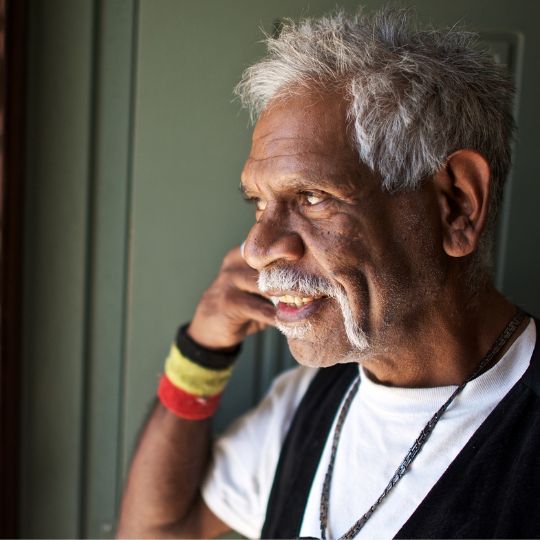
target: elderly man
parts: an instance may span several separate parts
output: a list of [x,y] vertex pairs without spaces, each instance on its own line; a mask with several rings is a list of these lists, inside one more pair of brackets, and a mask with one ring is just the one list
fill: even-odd
[[[330,538],[451,537],[536,537],[540,535],[540,364],[534,321],[505,299],[491,284],[489,262],[496,212],[510,163],[512,85],[488,55],[475,50],[472,35],[456,30],[417,30],[407,11],[384,11],[370,17],[338,15],[284,25],[279,38],[268,38],[268,56],[246,71],[237,91],[257,119],[250,153],[242,174],[242,191],[254,205],[256,220],[243,246],[228,253],[217,278],[203,296],[189,325],[180,329],[159,387],[160,401],[146,426],[133,462],[122,506],[119,535],[129,537],[211,537],[232,529],[250,537],[288,538],[298,536]],[[211,449],[210,422],[239,347],[245,336],[275,324],[287,337],[292,354],[302,366],[281,376],[258,408],[236,423]]]

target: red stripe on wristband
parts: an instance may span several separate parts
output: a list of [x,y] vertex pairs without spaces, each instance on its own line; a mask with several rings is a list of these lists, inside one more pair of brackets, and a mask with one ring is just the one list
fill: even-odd
[[170,381],[166,375],[162,375],[159,385],[157,395],[164,407],[165,407],[179,417],[188,420],[199,420],[206,419],[214,415],[218,407],[222,393],[209,397],[204,397],[198,396],[188,393],[177,387]]

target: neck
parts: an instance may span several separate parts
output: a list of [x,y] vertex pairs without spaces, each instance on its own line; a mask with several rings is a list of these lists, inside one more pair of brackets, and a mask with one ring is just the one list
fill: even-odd
[[[453,385],[459,385],[468,378],[490,350],[498,337],[516,313],[516,307],[506,300],[492,285],[488,285],[473,297],[440,299],[435,306],[427,310],[416,319],[413,328],[410,327],[394,336],[396,345],[386,346],[385,351],[373,354],[361,361],[365,370],[370,378],[379,383],[391,386],[410,387],[431,387]],[[524,320],[505,345],[493,359],[487,369],[496,363],[525,328],[528,320]]]

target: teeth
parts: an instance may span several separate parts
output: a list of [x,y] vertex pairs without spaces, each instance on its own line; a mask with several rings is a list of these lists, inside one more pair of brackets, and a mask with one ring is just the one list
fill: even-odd
[[281,302],[289,305],[293,305],[297,307],[300,307],[313,301],[315,298],[307,297],[303,297],[288,295],[285,295],[277,297],[271,297],[272,302],[276,305]]

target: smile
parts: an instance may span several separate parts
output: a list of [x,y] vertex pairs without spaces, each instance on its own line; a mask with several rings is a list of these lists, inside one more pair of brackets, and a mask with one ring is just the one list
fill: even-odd
[[301,307],[314,301],[315,299],[311,297],[304,297],[288,295],[281,296],[272,296],[271,299],[274,305],[282,304],[286,304],[288,306],[295,307]]
[[327,297],[306,297],[287,294],[280,296],[272,296],[271,299],[276,307],[276,316],[279,321],[283,323],[292,323],[300,321],[310,316],[317,310]]

